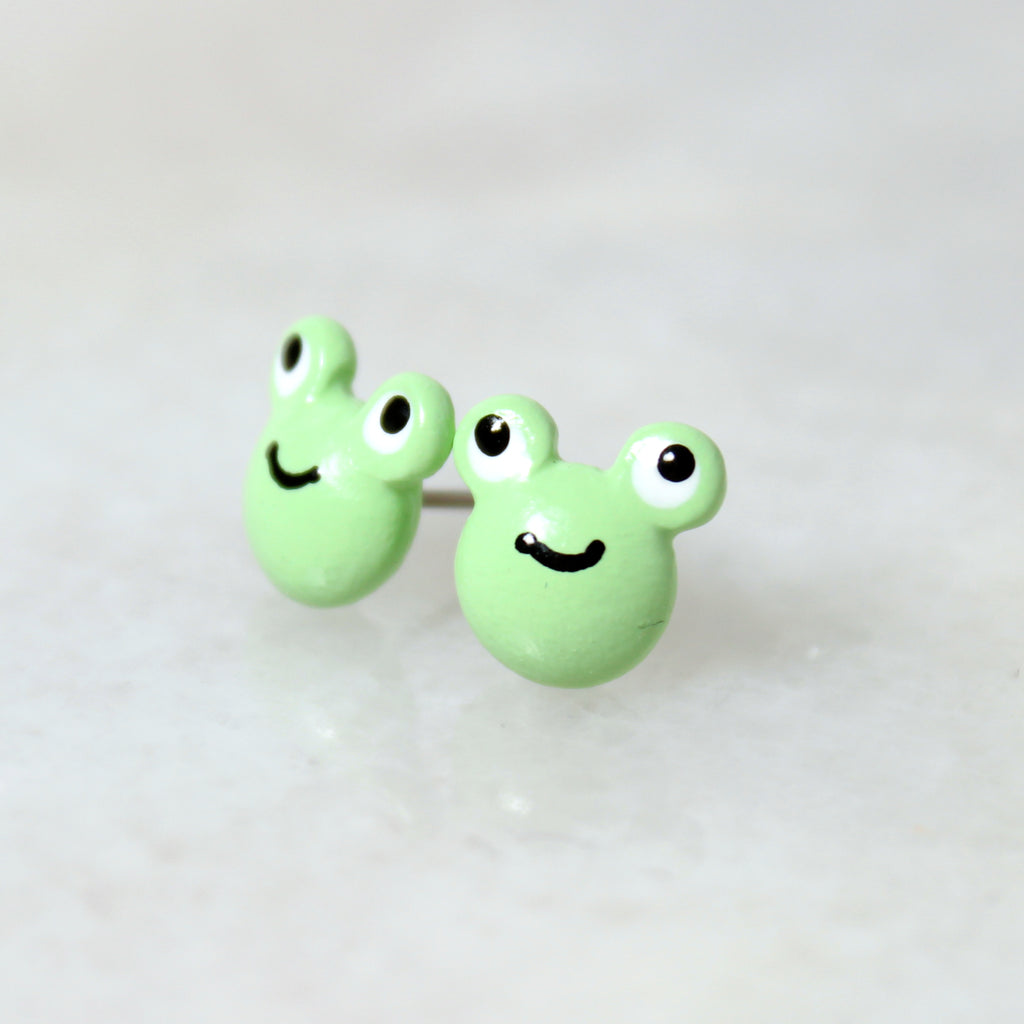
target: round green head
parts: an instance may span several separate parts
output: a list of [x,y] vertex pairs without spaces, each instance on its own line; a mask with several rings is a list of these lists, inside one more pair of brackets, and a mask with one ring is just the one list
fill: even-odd
[[352,339],[342,326],[327,318],[313,317],[298,321],[286,334],[274,362],[271,381],[272,413],[251,457],[245,489],[245,520],[250,541],[263,570],[280,590],[304,604],[327,606],[353,602],[376,588],[398,568],[413,541],[422,505],[422,480],[439,470],[450,452],[455,417],[449,395],[435,380],[410,372],[390,379],[365,403],[352,395],[356,356]]
[[551,416],[536,402],[519,396],[500,396],[476,406],[461,423],[453,443],[456,465],[476,501],[459,542],[455,566],[457,590],[465,615],[482,643],[505,665],[529,679],[552,686],[586,687],[617,678],[647,656],[664,630],[676,599],[676,567],[672,541],[675,534],[710,521],[723,501],[726,485],[725,465],[717,446],[699,430],[677,423],[659,423],[634,433],[609,471],[559,460],[556,428]]

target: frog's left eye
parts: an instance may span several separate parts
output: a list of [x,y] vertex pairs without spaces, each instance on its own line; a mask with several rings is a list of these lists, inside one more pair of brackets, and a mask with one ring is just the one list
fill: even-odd
[[299,334],[291,334],[284,342],[275,365],[275,385],[280,397],[287,397],[294,393],[304,382],[309,372],[311,360],[309,347]]
[[401,449],[409,438],[412,426],[412,409],[408,398],[401,394],[387,393],[377,400],[373,408],[364,420],[363,433],[364,439],[369,447],[383,454],[391,454]]
[[690,448],[680,443],[669,443],[666,438],[650,437],[644,439],[634,447],[631,476],[634,489],[641,499],[654,508],[671,509],[680,507],[696,493],[700,478],[700,469],[694,454]]
[[480,418],[476,424],[468,448],[469,464],[480,479],[491,482],[513,478],[526,478],[532,465],[523,428],[519,418],[508,412],[495,412]]

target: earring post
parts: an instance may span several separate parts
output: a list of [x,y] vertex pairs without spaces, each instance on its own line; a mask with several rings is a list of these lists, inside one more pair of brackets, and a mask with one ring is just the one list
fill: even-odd
[[447,509],[472,508],[474,504],[472,495],[468,492],[452,490],[423,490],[423,507],[428,508],[442,508]]

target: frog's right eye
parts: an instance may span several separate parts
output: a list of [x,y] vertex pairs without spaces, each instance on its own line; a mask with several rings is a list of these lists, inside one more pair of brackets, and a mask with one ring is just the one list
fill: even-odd
[[631,449],[633,459],[631,477],[634,490],[645,503],[656,509],[677,509],[690,500],[697,491],[700,483],[701,472],[693,451],[684,444],[676,443],[669,437],[650,436],[634,444]]
[[299,334],[291,334],[283,343],[279,357],[275,364],[275,385],[280,397],[288,397],[300,387],[308,375],[311,359],[309,347]]
[[530,472],[531,460],[527,447],[527,440],[518,418],[507,413],[495,412],[482,417],[476,424],[468,448],[468,455],[471,468],[480,479],[491,482],[514,478],[524,479]]
[[386,393],[380,398],[364,421],[363,434],[366,443],[377,452],[386,455],[399,451],[409,439],[413,431],[412,410],[409,400],[404,395],[396,393]]

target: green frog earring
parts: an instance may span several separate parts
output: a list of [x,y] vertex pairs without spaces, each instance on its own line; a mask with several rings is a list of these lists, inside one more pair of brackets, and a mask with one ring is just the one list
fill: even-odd
[[251,456],[245,487],[245,523],[252,547],[266,575],[285,594],[308,605],[329,606],[354,602],[379,586],[400,566],[414,538],[422,505],[422,481],[439,470],[450,452],[454,430],[452,401],[440,383],[417,373],[405,373],[388,380],[364,403],[351,393],[357,358],[351,337],[342,325],[321,316],[299,320],[286,333],[274,362],[271,379],[272,414]]
[[677,581],[673,536],[708,522],[720,508],[726,491],[725,465],[719,449],[703,432],[679,423],[658,423],[635,432],[609,471],[559,460],[556,425],[546,410],[530,399],[506,394],[477,405],[462,422],[454,439],[455,464],[476,502],[458,542],[455,564],[456,588],[465,615],[482,644],[503,664],[533,681],[557,687],[589,687],[617,677],[634,667],[650,652],[665,629],[675,601]]

